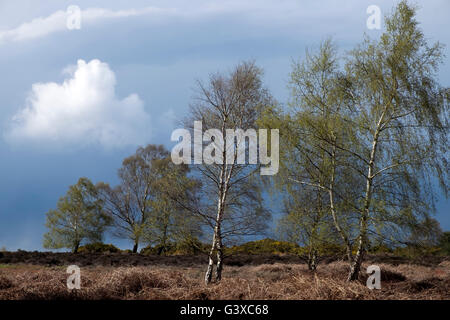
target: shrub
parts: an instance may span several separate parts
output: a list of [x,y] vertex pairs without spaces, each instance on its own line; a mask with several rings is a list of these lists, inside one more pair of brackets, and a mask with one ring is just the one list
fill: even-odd
[[319,255],[323,256],[341,254],[345,254],[346,250],[347,249],[343,246],[335,243],[330,242],[326,242],[319,245],[318,246],[318,251]]
[[429,246],[424,246],[410,245],[408,246],[398,247],[393,250],[393,253],[398,256],[401,256],[409,258],[420,258],[424,256],[432,256],[439,255],[442,253],[441,248],[437,247]]
[[0,290],[2,290],[10,288],[14,286],[13,280],[10,278],[3,275],[0,275]]
[[203,243],[196,238],[190,238],[176,244],[175,246],[175,250],[174,254],[179,255],[195,255],[203,253],[207,253],[209,248],[209,245]]
[[445,233],[444,231],[439,240],[439,247],[442,254],[446,255],[450,255],[450,231],[446,231]]
[[175,250],[175,245],[172,243],[168,243],[165,247],[161,245],[157,245],[155,246],[149,245],[145,248],[141,249],[140,254],[147,255],[163,255],[161,254],[167,255],[171,255],[173,254]]
[[144,255],[195,255],[207,252],[210,246],[201,242],[195,238],[191,239],[187,239],[183,241],[177,243],[173,242],[169,243],[164,247],[161,245],[157,245],[155,246],[149,245],[141,250],[140,253]]
[[111,244],[95,243],[91,243],[93,244],[87,244],[83,246],[81,246],[78,250],[79,253],[116,253],[121,251],[120,249]]
[[378,244],[369,248],[369,252],[372,253],[376,254],[379,253],[393,253],[393,249],[384,244]]
[[299,254],[302,248],[297,244],[289,242],[283,241],[278,241],[271,239],[262,239],[264,240],[251,241],[240,245],[225,249],[225,254]]

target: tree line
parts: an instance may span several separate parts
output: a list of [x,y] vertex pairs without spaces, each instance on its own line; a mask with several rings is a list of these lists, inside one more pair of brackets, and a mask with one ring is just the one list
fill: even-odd
[[[286,104],[279,103],[262,84],[263,71],[252,62],[242,62],[229,72],[212,74],[206,83],[198,81],[196,95],[191,104],[188,116],[180,121],[193,132],[195,121],[202,121],[204,152],[219,162],[174,165],[168,151],[162,146],[151,145],[139,148],[135,154],[125,159],[118,173],[120,183],[116,187],[102,182],[95,185],[86,178],[81,178],[47,215],[48,232],[44,237],[44,246],[48,248],[70,247],[76,252],[82,241],[98,241],[108,228],[116,237],[132,240],[134,253],[143,242],[158,245],[162,254],[171,241],[189,241],[203,237],[211,241],[205,283],[211,283],[215,264],[215,280],[220,282],[224,259],[223,248],[226,241],[238,237],[261,234],[268,227],[271,215],[264,202],[263,192],[275,193],[283,204],[282,215],[276,227],[279,237],[307,247],[309,268],[315,271],[320,246],[327,243],[344,246],[349,267],[348,281],[358,279],[362,263],[369,247],[375,244],[411,244],[439,237],[439,224],[432,218],[438,189],[448,196],[448,106],[450,90],[438,84],[437,73],[443,57],[443,46],[439,43],[429,45],[419,26],[415,8],[402,0],[385,20],[385,32],[376,40],[366,38],[352,50],[340,55],[332,39],[323,41],[318,50],[293,63],[289,79],[290,99]],[[239,164],[236,145],[247,141],[236,140],[233,146],[218,144],[217,136],[225,137],[227,129],[255,129],[260,128],[279,129],[280,172],[272,177],[259,175],[260,164]],[[269,144],[269,150],[257,150],[258,154],[276,149]],[[217,135],[211,134],[210,129],[218,130]]]
[[[168,151],[161,145],[149,145],[137,149],[135,154],[123,160],[122,167],[118,170],[119,184],[111,187],[108,183],[100,182],[94,185],[87,177],[80,178],[76,184],[69,187],[68,193],[58,201],[56,210],[49,210],[46,225],[50,231],[44,235],[44,248],[70,248],[76,253],[81,243],[102,241],[105,231],[109,230],[117,238],[130,240],[133,244],[132,252],[136,253],[143,242],[158,245],[161,255],[167,249],[171,241],[188,241],[199,237],[202,231],[198,226],[195,215],[188,214],[173,201],[174,197],[181,198],[186,197],[195,187],[195,181],[187,177],[188,167],[175,165],[171,162]],[[179,188],[171,188],[177,184]],[[181,185],[183,181],[187,182]]]

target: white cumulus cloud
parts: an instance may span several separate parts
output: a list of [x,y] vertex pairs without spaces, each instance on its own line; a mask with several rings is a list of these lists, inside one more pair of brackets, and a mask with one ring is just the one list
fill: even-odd
[[100,145],[106,148],[122,147],[128,145],[139,145],[148,142],[150,134],[150,117],[144,108],[144,104],[137,94],[131,94],[123,99],[119,99],[115,92],[116,78],[114,73],[107,64],[96,59],[87,63],[83,60],[78,60],[77,65],[63,70],[71,76],[62,83],[37,83],[33,84],[24,108],[13,117],[10,129],[6,132],[5,137],[10,143],[41,142],[65,146],[70,145]]

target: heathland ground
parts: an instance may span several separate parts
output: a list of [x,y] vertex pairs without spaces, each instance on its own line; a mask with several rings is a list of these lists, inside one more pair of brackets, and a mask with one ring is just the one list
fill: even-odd
[[[381,290],[370,290],[365,285],[367,277],[364,271],[359,281],[348,283],[346,279],[348,271],[348,265],[338,257],[330,257],[323,259],[315,272],[309,271],[306,265],[298,257],[290,255],[237,255],[228,257],[221,282],[207,286],[203,281],[206,255],[188,256],[170,256],[166,257],[124,253],[73,254],[67,253],[19,252],[4,252],[0,257],[0,299],[162,299],[196,299],[200,300],[229,299],[371,299],[450,299],[450,259],[443,257],[432,257],[414,260],[388,255],[370,255],[364,265],[363,271],[371,264],[377,264],[381,269]],[[66,267],[72,264],[80,265],[81,271],[81,290],[67,290],[67,278]]]

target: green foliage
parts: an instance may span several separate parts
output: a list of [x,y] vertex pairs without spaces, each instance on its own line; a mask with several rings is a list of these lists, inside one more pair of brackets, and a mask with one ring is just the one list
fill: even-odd
[[113,245],[111,244],[105,244],[100,242],[96,242],[96,243],[87,244],[83,246],[79,247],[78,253],[116,253],[121,252],[121,250]]
[[438,84],[437,72],[443,57],[442,45],[438,43],[429,44],[416,19],[416,8],[402,0],[385,20],[386,30],[378,40],[366,39],[351,52],[345,67],[347,85],[346,90],[350,95],[349,106],[354,112],[348,120],[348,125],[357,128],[356,140],[349,150],[352,154],[352,166],[361,171],[364,178],[359,186],[362,201],[358,205],[360,213],[359,241],[367,245],[368,229],[372,227],[380,237],[387,235],[397,240],[405,240],[403,230],[411,231],[414,224],[427,224],[434,209],[435,194],[433,187],[437,179],[445,194],[447,193],[448,175],[448,167],[445,154],[448,149],[448,99],[445,89]]
[[80,178],[76,185],[70,186],[67,194],[59,199],[56,210],[51,210],[46,213],[46,227],[50,230],[44,236],[44,242],[43,244],[45,248],[71,248],[73,252],[77,252],[80,245],[84,242],[97,242],[102,240],[105,229],[110,225],[111,221],[109,217],[103,211],[102,203],[97,197],[97,193],[96,189],[90,180],[86,178]]
[[372,40],[367,38],[346,55],[341,66],[334,47],[330,41],[325,41],[316,55],[307,54],[304,60],[294,64],[291,76],[292,101],[287,109],[267,108],[260,120],[265,127],[279,127],[282,135],[281,170],[275,181],[287,195],[289,202],[293,197],[302,219],[296,219],[299,240],[312,249],[315,245],[317,227],[321,225],[321,210],[326,210],[347,249],[348,256],[353,272],[348,279],[356,279],[364,256],[373,238],[388,239],[392,242],[415,244],[407,246],[407,250],[435,251],[436,224],[430,216],[434,209],[435,197],[434,186],[437,179],[446,196],[448,192],[448,101],[448,89],[439,84],[437,74],[443,55],[442,44],[429,44],[416,19],[416,9],[402,0],[385,20],[386,29],[379,39]]
[[342,90],[342,76],[338,71],[339,66],[336,49],[331,41],[327,40],[322,43],[317,54],[307,53],[305,60],[293,64],[289,85],[292,93],[292,98],[288,109],[270,108],[265,110],[260,120],[261,126],[280,129],[282,147],[280,151],[281,166],[280,172],[274,179],[275,184],[284,195],[285,215],[278,221],[277,232],[280,238],[306,247],[305,251],[311,261],[311,268],[314,269],[315,259],[323,252],[333,251],[324,248],[331,243],[340,248],[340,243],[347,243],[348,236],[336,232],[336,223],[341,230],[348,230],[353,212],[351,206],[355,199],[354,186],[358,178],[350,169],[340,165],[347,160],[348,155],[339,153],[335,145],[337,140],[345,147],[352,144],[353,128],[348,126],[345,121],[348,115],[345,109],[345,94]]
[[202,235],[201,222],[198,216],[194,215],[188,210],[178,203],[188,203],[190,194],[195,194],[195,190],[197,186],[196,180],[192,179],[187,176],[189,170],[187,166],[174,164],[169,156],[154,162],[152,166],[155,173],[155,180],[151,187],[152,189],[152,196],[149,202],[150,210],[148,223],[145,225],[143,240],[159,248],[160,254],[170,250],[170,243],[176,243],[176,248],[180,244],[185,243],[189,243],[191,239],[196,239]]
[[[313,205],[306,200],[300,203],[291,202],[286,206],[287,214],[280,218],[277,227],[277,232],[280,238],[291,243],[296,243],[303,247],[303,250],[312,252],[316,255],[329,254],[340,251],[341,247],[340,242],[335,232],[331,217],[323,210],[321,210],[323,203],[318,205],[314,202]],[[312,195],[309,193],[305,192],[306,195]],[[299,195],[297,199],[301,197]]]

